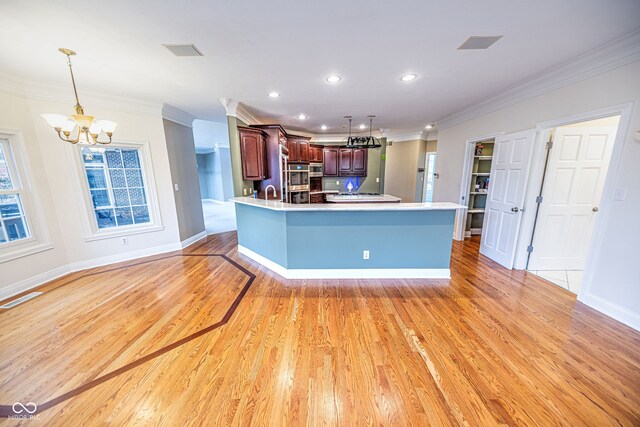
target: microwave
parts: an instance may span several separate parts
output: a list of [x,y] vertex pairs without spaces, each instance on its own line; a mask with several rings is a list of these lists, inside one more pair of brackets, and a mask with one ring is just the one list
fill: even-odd
[[309,166],[309,176],[312,177],[322,177],[323,175],[323,164],[321,163],[310,163]]

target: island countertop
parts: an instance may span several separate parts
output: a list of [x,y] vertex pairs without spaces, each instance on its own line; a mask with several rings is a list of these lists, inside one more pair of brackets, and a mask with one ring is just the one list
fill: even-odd
[[274,200],[267,200],[249,197],[236,197],[231,199],[233,202],[267,209],[277,211],[322,211],[326,212],[335,211],[419,211],[442,210],[451,210],[466,209],[466,206],[458,204],[446,202],[406,203],[336,203],[314,204],[292,204]]

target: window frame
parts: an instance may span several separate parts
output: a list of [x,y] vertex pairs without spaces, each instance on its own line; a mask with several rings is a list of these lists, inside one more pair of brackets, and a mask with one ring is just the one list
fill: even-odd
[[[70,146],[76,169],[80,190],[78,196],[84,209],[83,220],[85,231],[84,241],[92,241],[136,234],[159,231],[163,230],[155,183],[155,176],[148,142],[118,140],[104,146],[98,145],[90,148],[104,148],[137,149],[140,167],[150,220],[149,222],[140,224],[132,224],[103,228],[99,228],[98,225],[82,153],[82,148],[86,148],[86,145],[80,145]],[[108,188],[110,188],[109,175],[105,172]],[[113,196],[109,191],[109,199]]]
[[16,130],[2,128],[0,132],[0,142],[3,146],[7,160],[10,175],[17,189],[10,191],[19,195],[23,213],[23,217],[29,232],[29,237],[0,244],[0,264],[15,259],[54,248],[49,235],[42,206],[37,188],[31,185],[29,173],[32,169],[29,164],[28,158],[25,154],[25,145],[22,133]]

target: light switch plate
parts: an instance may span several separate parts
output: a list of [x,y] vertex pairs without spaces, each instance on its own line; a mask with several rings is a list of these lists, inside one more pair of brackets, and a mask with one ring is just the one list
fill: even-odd
[[175,191],[179,191],[179,187],[177,183],[174,183],[174,189]]

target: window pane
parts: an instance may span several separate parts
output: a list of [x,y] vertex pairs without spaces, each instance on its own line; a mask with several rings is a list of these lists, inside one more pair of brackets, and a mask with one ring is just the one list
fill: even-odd
[[97,220],[98,228],[105,228],[112,227],[116,226],[115,215],[113,209],[101,209],[95,211]]
[[150,219],[148,210],[147,206],[133,206],[132,209],[135,222],[137,224],[150,222]]
[[107,184],[105,174],[103,168],[87,168],[86,173],[87,171],[87,176],[90,189],[98,188],[103,188],[101,189],[107,188]]
[[22,215],[19,197],[16,195],[0,195],[0,217],[5,218],[14,217]]
[[83,159],[85,164],[103,164],[104,162],[103,149],[93,148],[87,148],[82,148],[82,153]]
[[124,162],[124,167],[127,168],[140,168],[139,158],[137,150],[122,150],[122,155]]
[[128,191],[125,189],[114,189],[113,192],[115,200],[115,205],[119,207],[130,206],[129,198],[128,195]]
[[118,208],[120,209],[116,209],[116,217],[118,226],[127,225],[133,224],[133,220],[131,210],[131,208]]
[[129,191],[129,195],[131,203],[131,205],[141,205],[146,204],[146,200],[143,188],[130,188]]
[[127,169],[125,170],[126,174],[127,184],[130,187],[142,187],[143,185],[142,177],[140,169]]
[[106,157],[108,166],[110,168],[121,168],[123,167],[121,155],[121,150],[119,149],[107,149],[105,152]]
[[10,241],[22,239],[28,237],[27,228],[23,217],[17,217],[19,218],[8,219],[4,221],[4,226],[6,230],[8,237]]
[[99,207],[111,206],[111,203],[109,199],[108,190],[91,190],[91,195],[94,208]]
[[126,188],[125,174],[123,169],[109,169],[108,172],[110,176],[111,180],[111,184],[113,188]]
[[0,145],[0,189],[6,190],[8,189],[12,189],[13,185],[9,174],[8,163],[6,157],[4,153],[4,149],[2,145]]
[[5,236],[5,232],[4,228],[3,223],[4,222],[0,221],[0,243],[3,243],[7,242],[7,238]]

